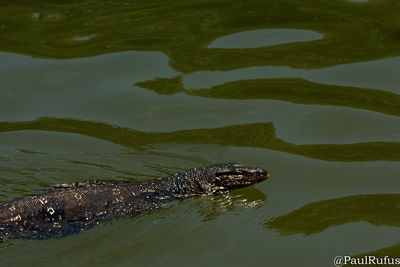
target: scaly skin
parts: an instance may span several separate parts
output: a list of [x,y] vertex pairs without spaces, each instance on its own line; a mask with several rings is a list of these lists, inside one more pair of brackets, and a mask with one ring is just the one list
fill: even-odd
[[0,240],[7,238],[18,238],[35,239],[58,238],[88,229],[101,222],[117,217],[127,215],[136,215],[157,209],[176,199],[181,199],[194,196],[211,195],[250,185],[268,179],[269,173],[261,168],[251,168],[232,163],[227,163],[192,169],[163,178],[159,178],[141,182],[88,181],[69,184],[55,185],[46,189],[47,193],[25,197],[5,203],[0,208]]

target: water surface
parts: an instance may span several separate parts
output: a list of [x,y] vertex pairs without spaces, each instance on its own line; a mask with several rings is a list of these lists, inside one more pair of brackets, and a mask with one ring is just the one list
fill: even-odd
[[355,255],[400,256],[399,221],[400,125],[400,83],[398,71],[400,64],[400,4],[395,0],[345,1],[183,1],[64,1],[58,2],[21,0],[1,2],[0,33],[0,202],[39,192],[41,188],[54,184],[94,179],[141,181],[204,165],[232,161],[264,168],[271,172],[271,178],[263,183],[219,196],[195,198],[173,203],[151,214],[115,219],[78,235],[42,241],[28,240],[8,240],[0,244],[0,266],[20,266],[34,263],[41,266],[95,266],[99,265],[130,266],[331,266],[336,255]]

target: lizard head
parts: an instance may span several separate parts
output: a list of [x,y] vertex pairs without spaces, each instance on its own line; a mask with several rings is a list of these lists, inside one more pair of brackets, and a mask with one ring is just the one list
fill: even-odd
[[239,188],[249,186],[262,181],[266,180],[269,176],[269,172],[263,169],[259,168],[253,168],[234,163],[227,163],[223,164],[218,164],[211,167],[214,168],[213,173],[209,178],[210,187],[212,194]]

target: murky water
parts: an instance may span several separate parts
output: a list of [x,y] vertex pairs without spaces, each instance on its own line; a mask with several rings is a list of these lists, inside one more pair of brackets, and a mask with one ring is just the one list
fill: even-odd
[[32,193],[52,184],[95,179],[140,181],[203,165],[231,161],[264,168],[271,172],[271,178],[265,182],[221,196],[194,198],[172,203],[159,211],[134,218],[124,217],[100,225],[88,231],[62,239],[43,240],[8,240],[0,244],[0,265],[81,266],[331,266],[336,255],[388,255],[400,257],[400,197],[398,193],[400,168],[400,2],[396,0],[311,1],[129,1],[33,1],[21,0],[0,2],[0,203]]

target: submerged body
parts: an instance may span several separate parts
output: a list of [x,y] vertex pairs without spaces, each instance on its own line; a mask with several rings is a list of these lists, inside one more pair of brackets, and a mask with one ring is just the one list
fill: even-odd
[[89,181],[67,184],[55,185],[46,189],[47,193],[22,198],[5,203],[0,208],[0,240],[7,238],[17,238],[42,239],[56,237],[61,237],[88,229],[100,222],[124,215],[134,215],[155,210],[176,199],[181,199],[194,196],[210,195],[254,184],[268,178],[269,173],[263,169],[246,167],[238,164],[227,163],[192,169],[163,178],[154,179],[142,182],[127,182]]

